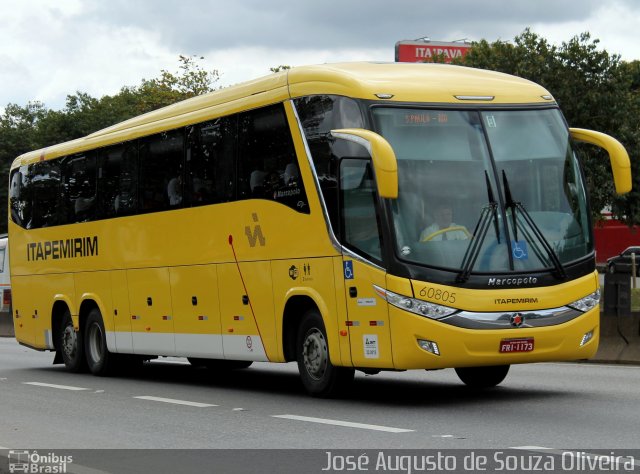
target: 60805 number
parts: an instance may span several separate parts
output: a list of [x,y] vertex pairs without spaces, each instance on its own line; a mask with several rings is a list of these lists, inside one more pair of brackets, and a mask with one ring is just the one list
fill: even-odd
[[420,297],[425,297],[429,299],[436,300],[452,304],[456,302],[456,293],[445,290],[439,289],[432,287],[423,287],[419,292]]

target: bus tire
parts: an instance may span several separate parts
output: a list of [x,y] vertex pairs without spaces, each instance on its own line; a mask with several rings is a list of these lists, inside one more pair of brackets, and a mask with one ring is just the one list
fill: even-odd
[[62,322],[59,335],[59,348],[65,367],[69,372],[77,373],[86,371],[87,367],[84,351],[83,331],[75,331],[70,312],[67,308],[62,317]]
[[468,386],[472,388],[488,388],[493,387],[501,383],[505,379],[510,367],[509,365],[503,365],[499,366],[488,366],[474,367],[456,368],[455,370],[459,378]]
[[301,380],[305,389],[313,396],[327,398],[341,394],[350,386],[354,376],[354,369],[346,367],[335,367],[330,360],[325,327],[320,313],[315,309],[310,309],[304,314],[302,322],[299,328],[296,349],[296,356]]
[[116,355],[109,352],[107,347],[106,338],[106,334],[102,317],[98,308],[93,308],[88,314],[85,326],[84,337],[85,351],[87,365],[91,373],[98,376],[102,376],[110,374],[114,368]]
[[234,360],[214,359],[195,358],[189,357],[188,360],[193,367],[205,367],[210,370],[215,371],[221,371],[245,369],[252,365],[253,361]]

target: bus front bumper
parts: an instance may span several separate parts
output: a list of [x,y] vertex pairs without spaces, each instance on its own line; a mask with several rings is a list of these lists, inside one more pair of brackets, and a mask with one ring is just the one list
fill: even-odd
[[550,361],[563,361],[593,358],[598,348],[599,334],[599,306],[569,321],[551,326],[502,329],[466,329],[409,313],[390,305],[390,325],[394,368],[399,370],[408,369],[426,369],[513,364]]

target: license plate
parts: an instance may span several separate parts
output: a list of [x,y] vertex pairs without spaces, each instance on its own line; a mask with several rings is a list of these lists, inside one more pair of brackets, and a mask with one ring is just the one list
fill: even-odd
[[534,338],[521,338],[517,339],[510,339],[502,340],[500,344],[500,348],[499,352],[502,353],[530,352],[534,350]]

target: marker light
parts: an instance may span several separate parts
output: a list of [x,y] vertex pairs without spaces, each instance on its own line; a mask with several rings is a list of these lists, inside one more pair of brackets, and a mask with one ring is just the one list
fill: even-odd
[[457,309],[444,306],[400,295],[397,294],[374,285],[374,289],[379,296],[390,304],[404,310],[432,319],[440,319],[450,315],[458,311]]
[[586,312],[592,309],[598,305],[600,298],[600,291],[599,289],[587,296],[567,305],[572,308],[584,312]]
[[427,340],[417,339],[418,343],[420,347],[426,351],[439,356],[440,354],[439,348],[436,342]]
[[464,101],[493,101],[495,98],[495,96],[484,96],[464,95],[455,95],[454,97],[459,100]]
[[592,330],[584,334],[584,335],[581,341],[580,346],[581,347],[588,343],[593,338],[594,334],[594,330],[592,328]]

